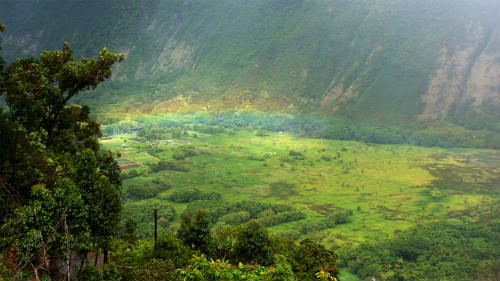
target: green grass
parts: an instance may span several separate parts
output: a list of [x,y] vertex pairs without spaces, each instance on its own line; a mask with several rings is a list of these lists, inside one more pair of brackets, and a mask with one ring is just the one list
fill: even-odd
[[[123,194],[132,185],[162,186],[152,182],[157,177],[167,178],[173,187],[161,191],[156,198],[175,208],[178,218],[169,226],[175,228],[179,217],[188,205],[167,201],[168,196],[174,192],[194,187],[206,192],[215,192],[221,194],[223,200],[236,202],[244,200],[291,205],[304,212],[308,218],[274,226],[269,229],[276,233],[298,230],[304,222],[318,222],[333,211],[346,209],[353,210],[352,222],[300,236],[313,238],[331,247],[341,247],[387,237],[396,232],[427,221],[451,219],[476,220],[498,204],[498,195],[493,186],[497,186],[500,161],[500,154],[497,150],[427,148],[405,145],[372,145],[358,142],[302,138],[286,133],[266,132],[267,136],[256,136],[260,131],[240,130],[230,134],[224,133],[213,135],[198,133],[197,139],[190,136],[176,140],[175,144],[165,145],[163,140],[159,142],[159,150],[148,150],[149,145],[134,140],[135,135],[116,135],[109,139],[100,141],[104,148],[121,152],[121,159],[139,164],[137,170],[141,176],[123,180]],[[176,149],[184,145],[192,145],[200,154],[181,161],[190,170],[186,172],[167,170],[153,172],[147,163],[156,163],[161,159],[176,161],[172,157]],[[302,153],[305,160],[290,155],[291,150]],[[129,147],[120,147],[125,140]],[[130,201],[125,200],[125,210]],[[154,199],[143,199],[144,203]],[[139,229],[144,233],[152,231]]]

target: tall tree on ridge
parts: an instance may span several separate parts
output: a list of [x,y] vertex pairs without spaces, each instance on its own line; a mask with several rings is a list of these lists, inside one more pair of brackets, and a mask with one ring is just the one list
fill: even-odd
[[[123,55],[111,53],[106,48],[100,52],[97,59],[85,58],[76,62],[69,44],[65,43],[61,50],[45,51],[37,58],[20,58],[5,67],[0,56],[0,96],[8,107],[5,113],[0,111],[0,226],[0,246],[4,253],[14,253],[14,267],[10,269],[14,278],[34,276],[38,280],[45,274],[56,277],[55,262],[64,261],[66,265],[66,279],[70,280],[71,256],[75,252],[85,255],[95,245],[106,250],[117,228],[121,208],[119,167],[112,152],[99,153],[100,124],[90,117],[90,110],[87,106],[67,105],[71,98],[85,90],[92,89],[111,76],[112,65],[123,60]],[[5,30],[4,26],[0,24],[0,31]]]

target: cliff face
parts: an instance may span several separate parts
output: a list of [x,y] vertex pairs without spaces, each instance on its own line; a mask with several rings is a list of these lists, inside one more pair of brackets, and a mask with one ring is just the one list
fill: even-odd
[[98,91],[88,95],[83,101],[92,105],[99,112],[164,112],[201,109],[230,110],[252,108],[298,112],[314,112],[376,122],[410,122],[426,120],[448,119],[459,124],[475,127],[498,120],[500,55],[499,46],[500,4],[495,0],[445,0],[441,1],[365,0],[227,0],[111,0],[107,1],[45,0],[18,1],[2,0],[0,16],[9,28],[4,36],[2,55],[8,59],[23,55],[35,55],[42,50],[60,47],[63,41],[68,41],[81,56],[94,55],[103,46],[126,54],[127,60],[116,68],[113,79]]
[[500,70],[499,31],[498,26],[488,30],[476,23],[472,23],[468,29],[468,36],[463,47],[457,46],[452,50],[445,48],[441,49],[441,54],[438,60],[438,67],[434,74],[431,78],[426,92],[422,97],[425,107],[418,117],[423,120],[432,120],[449,117],[451,113],[458,114],[465,111],[473,111],[477,113],[488,110],[488,105],[496,105],[500,104],[499,85]]

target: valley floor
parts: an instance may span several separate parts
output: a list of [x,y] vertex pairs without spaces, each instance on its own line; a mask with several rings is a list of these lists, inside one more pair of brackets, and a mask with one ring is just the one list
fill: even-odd
[[[357,142],[302,138],[286,132],[278,132],[226,129],[221,132],[210,134],[189,130],[176,139],[167,134],[155,141],[146,141],[135,134],[114,135],[100,141],[103,147],[121,153],[119,160],[124,177],[122,194],[125,200],[125,215],[134,217],[138,223],[140,237],[152,237],[152,209],[167,205],[175,209],[175,214],[166,215],[160,226],[160,232],[177,227],[180,215],[195,201],[171,199],[173,194],[194,192],[196,194],[213,192],[221,195],[219,202],[255,201],[261,203],[280,204],[293,207],[304,214],[305,218],[270,226],[270,230],[296,239],[309,237],[335,248],[358,244],[365,241],[375,241],[424,222],[439,220],[475,221],[493,212],[498,204],[498,193],[500,154],[497,150],[428,148],[406,145],[374,145]],[[352,211],[350,222],[333,226],[325,224],[325,218],[332,214],[344,210]],[[168,163],[166,167],[158,168],[160,159]],[[218,220],[218,224],[231,222]],[[244,216],[238,220],[249,219]]]

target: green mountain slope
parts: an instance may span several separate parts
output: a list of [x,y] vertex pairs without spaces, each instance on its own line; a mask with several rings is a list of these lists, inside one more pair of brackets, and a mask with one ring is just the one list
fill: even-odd
[[111,0],[105,1],[49,0],[29,1],[1,0],[0,19],[9,27],[5,34],[3,56],[9,59],[22,55],[35,54],[44,49],[57,48],[66,40],[83,56],[94,55],[99,48],[106,46],[114,51],[126,54],[127,60],[116,68],[112,81],[78,101],[92,105],[103,121],[125,114],[160,113],[178,111],[209,110],[213,111],[251,109],[308,113],[312,112],[363,121],[400,123],[444,119],[472,128],[498,129],[500,55],[498,50],[499,38],[499,3],[495,0],[445,0],[441,1],[367,0],[157,0]]

